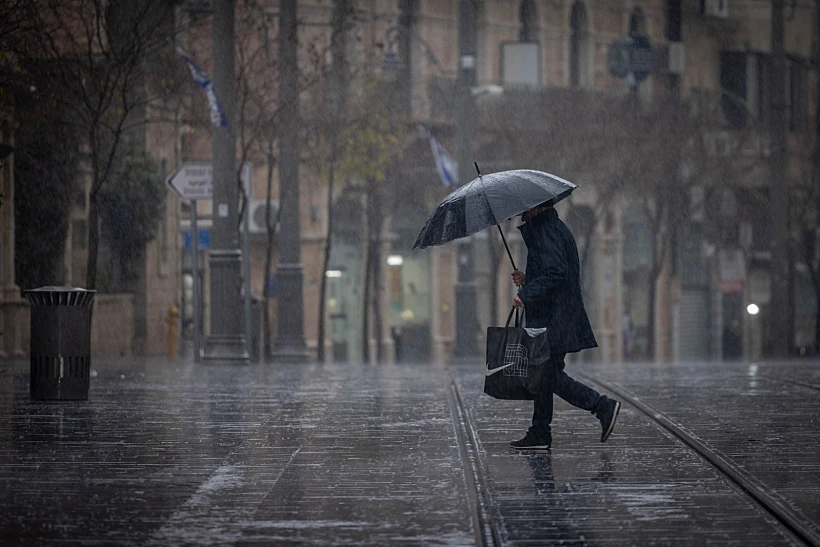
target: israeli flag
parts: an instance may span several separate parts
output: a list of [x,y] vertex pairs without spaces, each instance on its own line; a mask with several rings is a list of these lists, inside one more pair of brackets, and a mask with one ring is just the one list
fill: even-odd
[[428,140],[435,160],[437,171],[442,182],[446,187],[455,188],[459,186],[458,177],[458,163],[450,156],[446,150],[425,127],[419,125],[419,129]]
[[216,95],[211,78],[179,47],[175,46],[178,53],[185,59],[194,80],[199,87],[205,91],[210,107],[210,113],[211,123],[216,127],[227,127],[228,121]]

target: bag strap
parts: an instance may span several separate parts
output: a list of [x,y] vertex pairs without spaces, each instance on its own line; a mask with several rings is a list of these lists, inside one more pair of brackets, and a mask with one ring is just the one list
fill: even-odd
[[518,308],[512,307],[507,319],[505,323],[505,328],[508,328],[514,312],[515,314],[515,322],[514,326],[518,329],[521,325],[521,319],[519,315],[519,311]]

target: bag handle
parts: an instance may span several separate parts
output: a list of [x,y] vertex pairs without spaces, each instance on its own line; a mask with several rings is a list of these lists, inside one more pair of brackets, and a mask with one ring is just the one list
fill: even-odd
[[521,322],[518,308],[512,307],[507,319],[505,323],[505,328],[509,327],[510,322],[514,312],[515,314],[515,322],[514,326],[518,329],[521,325]]

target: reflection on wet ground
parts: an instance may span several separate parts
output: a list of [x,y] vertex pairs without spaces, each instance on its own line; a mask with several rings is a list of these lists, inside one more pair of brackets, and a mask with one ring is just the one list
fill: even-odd
[[[604,445],[594,416],[557,402],[551,453],[516,453],[506,445],[528,427],[532,403],[494,400],[482,394],[483,378],[480,366],[402,365],[217,366],[150,360],[97,361],[88,402],[30,402],[27,363],[2,363],[0,382],[0,537],[15,544],[32,545],[61,541],[81,543],[175,545],[184,544],[475,545],[477,522],[491,525],[497,541],[505,545],[582,544],[716,544],[759,545],[800,544],[794,535],[715,467],[635,407],[625,403],[614,436]],[[630,393],[663,413],[756,478],[789,512],[816,529],[820,516],[820,443],[817,420],[820,415],[819,366],[757,364],[754,387],[750,386],[749,365],[646,365],[568,366]],[[470,467],[475,464],[484,507],[477,506],[471,493]],[[457,412],[463,412],[474,435],[458,435]],[[461,410],[454,409],[450,381],[460,393]]]

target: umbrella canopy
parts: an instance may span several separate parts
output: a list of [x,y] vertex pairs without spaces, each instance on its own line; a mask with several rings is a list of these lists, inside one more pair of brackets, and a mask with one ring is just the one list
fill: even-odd
[[482,175],[447,196],[428,219],[414,244],[414,248],[423,248],[440,245],[470,235],[522,213],[545,202],[550,202],[554,204],[570,195],[577,186],[569,181],[544,172],[532,170],[512,170]]

